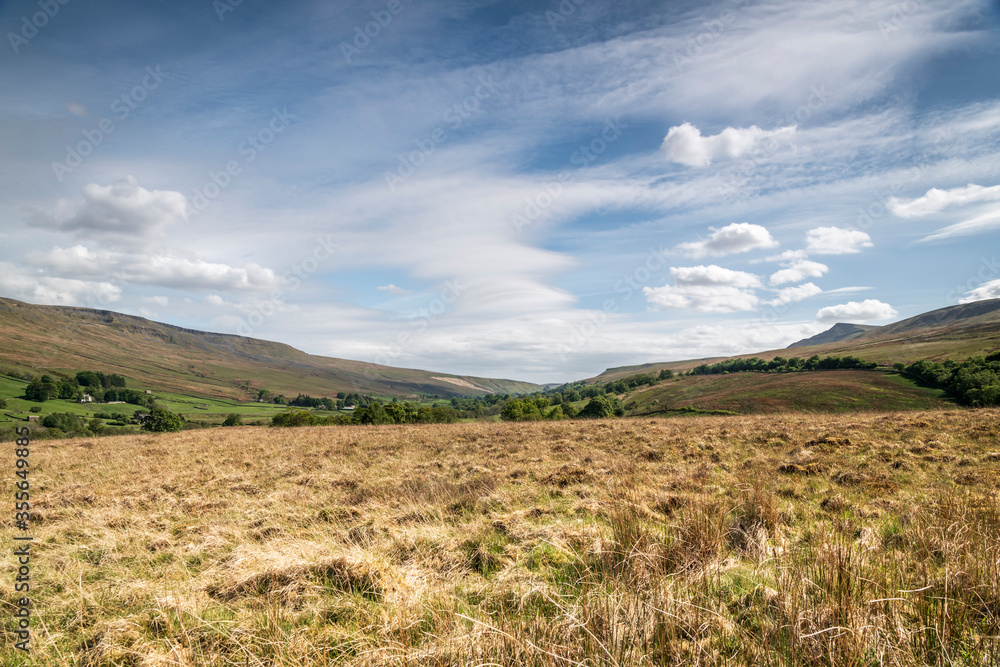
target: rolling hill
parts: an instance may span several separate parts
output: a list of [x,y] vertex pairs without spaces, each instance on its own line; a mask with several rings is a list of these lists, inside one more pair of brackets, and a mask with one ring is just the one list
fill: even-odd
[[[815,354],[822,356],[855,356],[884,365],[890,365],[896,362],[910,363],[923,359],[938,361],[949,359],[959,360],[1000,350],[1000,298],[936,309],[886,326],[875,326],[840,323],[817,335],[791,344],[787,348],[737,355],[731,358],[759,357],[766,360],[779,356],[809,357]],[[608,382],[639,373],[656,373],[663,369],[686,371],[704,363],[715,363],[731,357],[714,357],[709,358],[650,363],[610,368],[587,382]]]
[[182,394],[247,400],[256,397],[259,388],[292,396],[303,393],[315,396],[331,396],[340,391],[386,396],[410,397],[420,394],[436,394],[444,397],[537,391],[541,387],[531,383],[389,367],[363,362],[311,355],[285,344],[232,335],[197,331],[110,311],[71,307],[35,305],[0,297],[0,364],[34,372],[45,369],[66,372],[94,370],[120,374],[145,388]]

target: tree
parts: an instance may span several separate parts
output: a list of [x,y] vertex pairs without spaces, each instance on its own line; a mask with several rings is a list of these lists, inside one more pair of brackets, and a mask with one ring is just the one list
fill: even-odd
[[143,431],[158,432],[165,432],[180,431],[183,426],[183,422],[180,416],[165,409],[157,407],[151,409],[149,413],[140,419],[141,427]]
[[666,380],[674,378],[674,372],[669,369],[662,369],[659,374],[659,380]]
[[272,417],[272,421],[271,425],[275,427],[291,427],[315,425],[318,419],[310,412],[303,410],[295,410],[281,413]]
[[241,424],[241,416],[236,413],[230,413],[226,418],[221,425],[227,427],[232,426],[236,426]]
[[607,418],[615,416],[623,416],[625,412],[624,406],[621,400],[616,397],[606,396],[599,396],[592,399],[580,412],[578,416],[582,418]]
[[0,398],[0,409],[3,409],[7,407],[7,403],[5,399]]
[[512,399],[503,406],[501,413],[501,419],[505,421],[531,421],[543,419],[537,402],[531,399]]
[[379,401],[374,401],[366,408],[361,408],[355,416],[359,423],[376,425],[393,423],[393,420],[387,412],[385,406]]
[[52,429],[59,429],[66,433],[81,431],[85,428],[85,424],[84,419],[75,415],[67,413],[51,413],[42,418],[41,422],[42,426]]

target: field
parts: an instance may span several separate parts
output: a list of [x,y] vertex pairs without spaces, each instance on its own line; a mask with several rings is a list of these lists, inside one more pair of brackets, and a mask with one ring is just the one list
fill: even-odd
[[[14,562],[9,550],[1,562],[5,665],[996,665],[1000,658],[1000,410],[953,410],[919,413],[800,414],[532,423],[278,429],[248,427],[167,434],[36,442],[31,452],[33,663],[13,651]],[[11,510],[0,518],[2,544],[15,544]]]
[[854,370],[837,370],[788,373],[740,373],[677,378],[629,395],[627,403],[631,415],[654,414],[689,406],[705,410],[725,410],[743,413],[773,413],[793,411],[828,412],[879,411],[945,409],[955,406],[943,390],[922,386],[893,372]]

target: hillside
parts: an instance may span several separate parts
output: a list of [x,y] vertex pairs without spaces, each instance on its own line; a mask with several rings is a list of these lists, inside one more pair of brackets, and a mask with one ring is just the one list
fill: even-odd
[[627,414],[637,416],[669,413],[689,406],[704,411],[724,410],[744,414],[760,413],[811,412],[833,413],[867,411],[924,410],[953,408],[954,404],[942,390],[917,385],[895,373],[858,370],[834,370],[790,373],[737,373],[722,375],[707,375],[679,378],[630,394],[626,402]]
[[[856,356],[885,365],[897,362],[910,363],[923,359],[938,361],[949,359],[959,360],[1000,350],[1000,298],[942,308],[881,327],[840,323],[815,336],[792,344],[787,348],[737,355],[733,358],[759,357],[766,360],[779,356]],[[587,382],[608,382],[639,373],[657,373],[661,370],[686,371],[704,363],[715,363],[728,357],[710,358],[649,363],[608,369]]]
[[853,324],[849,323],[837,323],[831,328],[812,337],[795,342],[788,346],[789,349],[799,347],[838,342],[855,339],[865,335],[871,331],[880,328],[874,326]]
[[261,389],[293,396],[301,393],[326,397],[340,391],[404,397],[420,394],[436,394],[444,397],[502,392],[517,393],[536,391],[540,387],[532,383],[465,376],[384,366],[363,362],[311,355],[285,344],[233,335],[197,331],[110,311],[71,307],[33,305],[0,297],[0,365],[14,366],[34,372],[44,369],[67,372],[89,369],[120,374],[142,387],[181,394],[250,399]]

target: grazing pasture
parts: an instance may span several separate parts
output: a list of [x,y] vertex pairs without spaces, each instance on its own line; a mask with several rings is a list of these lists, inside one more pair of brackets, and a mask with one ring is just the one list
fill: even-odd
[[[916,413],[784,414],[586,421],[280,429],[238,427],[166,434],[35,442],[32,446],[32,663],[8,649],[3,664],[108,665],[996,665],[1000,654],[1000,410],[950,410]],[[15,564],[8,551],[0,563],[2,607],[13,610]],[[13,512],[1,516],[3,544],[13,544]],[[1,616],[5,647],[13,646],[13,618]]]

